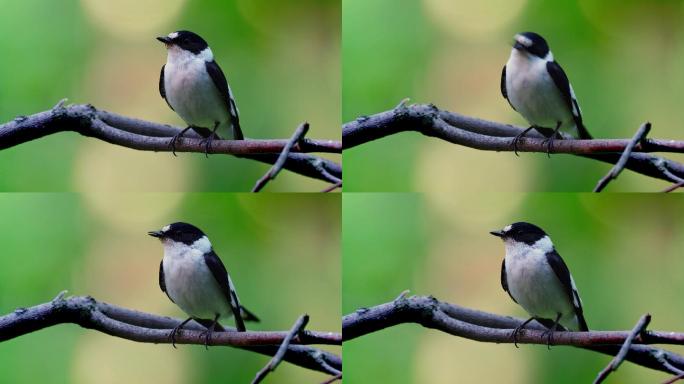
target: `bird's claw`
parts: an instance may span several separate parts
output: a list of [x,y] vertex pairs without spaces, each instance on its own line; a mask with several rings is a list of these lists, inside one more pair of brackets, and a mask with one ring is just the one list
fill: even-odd
[[208,346],[210,342],[211,338],[212,330],[209,329],[203,332],[203,334],[205,339],[204,346],[205,344],[205,349],[208,350]]

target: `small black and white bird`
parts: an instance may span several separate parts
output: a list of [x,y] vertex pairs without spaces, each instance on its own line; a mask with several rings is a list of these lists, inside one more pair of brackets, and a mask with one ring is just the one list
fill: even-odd
[[235,140],[244,140],[239,121],[239,113],[231,90],[223,72],[214,59],[213,53],[204,39],[193,32],[181,30],[156,38],[167,46],[167,62],[161,69],[159,84],[159,92],[172,110],[174,110],[189,126],[174,136],[170,144],[175,153],[175,143],[187,130],[192,129],[206,140],[205,154],[209,152],[211,141],[216,138],[231,138]]
[[512,335],[515,343],[517,339],[517,335],[530,321],[535,320],[548,328],[548,344],[552,344],[552,335],[559,325],[569,331],[589,331],[583,313],[582,304],[574,281],[567,266],[556,250],[549,236],[536,225],[524,222],[516,222],[498,231],[492,231],[491,234],[502,239],[505,246],[505,255],[501,270],[501,283],[503,288],[515,302],[524,308],[531,317],[517,328]]
[[188,321],[194,320],[207,328],[205,342],[207,346],[214,329],[223,330],[218,322],[219,318],[234,316],[237,330],[242,332],[246,330],[243,320],[259,322],[258,318],[241,305],[231,279],[223,263],[214,251],[208,238],[199,228],[187,223],[178,222],[167,225],[158,231],[150,231],[149,235],[160,239],[165,249],[159,272],[159,284],[162,291],[190,317],[173,329],[170,338],[175,348],[175,336]]
[[502,70],[501,83],[501,90],[503,97],[507,99],[510,105],[528,121],[531,126],[516,137],[512,143],[517,155],[517,143],[524,135],[532,129],[536,130],[547,138],[549,153],[552,148],[553,140],[557,137],[561,137],[558,132],[563,132],[576,139],[591,139],[592,137],[584,126],[580,108],[567,76],[559,64],[555,61],[547,43],[544,38],[533,32],[525,32],[516,35],[514,44],[508,61]]

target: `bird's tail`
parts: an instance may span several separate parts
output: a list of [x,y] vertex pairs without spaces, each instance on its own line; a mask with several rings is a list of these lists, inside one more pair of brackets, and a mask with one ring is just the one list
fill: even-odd
[[240,307],[241,311],[241,317],[246,321],[256,322],[260,322],[260,319],[255,315],[246,309],[245,307],[241,305]]
[[232,123],[233,139],[236,140],[244,140],[244,136],[241,130],[240,124],[238,118],[234,119]]
[[593,138],[586,128],[581,120],[577,121],[576,122],[576,127],[578,135],[578,139],[587,140],[593,139]]

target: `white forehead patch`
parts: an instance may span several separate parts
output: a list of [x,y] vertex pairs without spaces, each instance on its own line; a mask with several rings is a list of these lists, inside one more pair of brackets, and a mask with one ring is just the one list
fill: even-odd
[[194,242],[191,246],[191,248],[198,250],[203,253],[206,253],[212,250],[212,246],[209,240],[206,236],[202,236],[202,237]]
[[522,35],[516,35],[516,38],[515,38],[517,42],[527,47],[533,46],[532,45],[532,40]]
[[178,32],[173,32],[168,35],[169,38],[174,39],[178,37]]
[[162,232],[166,232],[170,229],[170,225],[168,225],[164,226],[161,230]]
[[512,226],[513,225],[507,225],[507,226],[503,228],[503,232],[507,232],[511,230]]

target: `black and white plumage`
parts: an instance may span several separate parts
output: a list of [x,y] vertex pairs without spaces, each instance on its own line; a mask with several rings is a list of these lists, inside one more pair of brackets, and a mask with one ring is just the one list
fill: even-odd
[[160,264],[159,283],[161,290],[190,317],[173,331],[171,335],[172,341],[175,341],[175,335],[191,318],[208,328],[207,335],[207,344],[211,333],[218,325],[218,319],[234,316],[237,330],[242,331],[246,330],[243,320],[252,321],[260,320],[241,305],[232,281],[225,267],[213,249],[208,237],[198,228],[190,224],[178,222],[166,226],[160,230],[149,232],[149,235],[160,239],[164,248],[164,255]]
[[244,139],[240,126],[239,114],[234,97],[223,72],[214,59],[213,53],[204,39],[195,33],[188,31],[178,31],[156,38],[167,46],[167,62],[161,69],[159,84],[160,95],[165,99],[170,108],[176,112],[189,126],[174,137],[170,145],[174,146],[177,139],[188,129],[192,129],[206,139],[208,152],[212,138],[231,138],[237,140]]
[[503,288],[515,302],[528,312],[531,318],[514,333],[514,338],[524,325],[534,319],[553,331],[558,324],[570,331],[589,331],[583,312],[582,303],[574,281],[567,266],[556,250],[549,236],[536,225],[524,222],[518,222],[507,226],[503,230],[489,232],[503,240],[506,251],[501,270],[501,283]]
[[512,108],[522,115],[529,123],[531,127],[516,138],[514,145],[526,133],[532,128],[549,138],[549,147],[559,131],[577,139],[588,139],[592,138],[583,123],[581,111],[573,89],[564,71],[556,61],[544,38],[533,32],[525,32],[516,35],[514,44],[508,61],[502,70],[501,83],[501,93],[508,101]]

